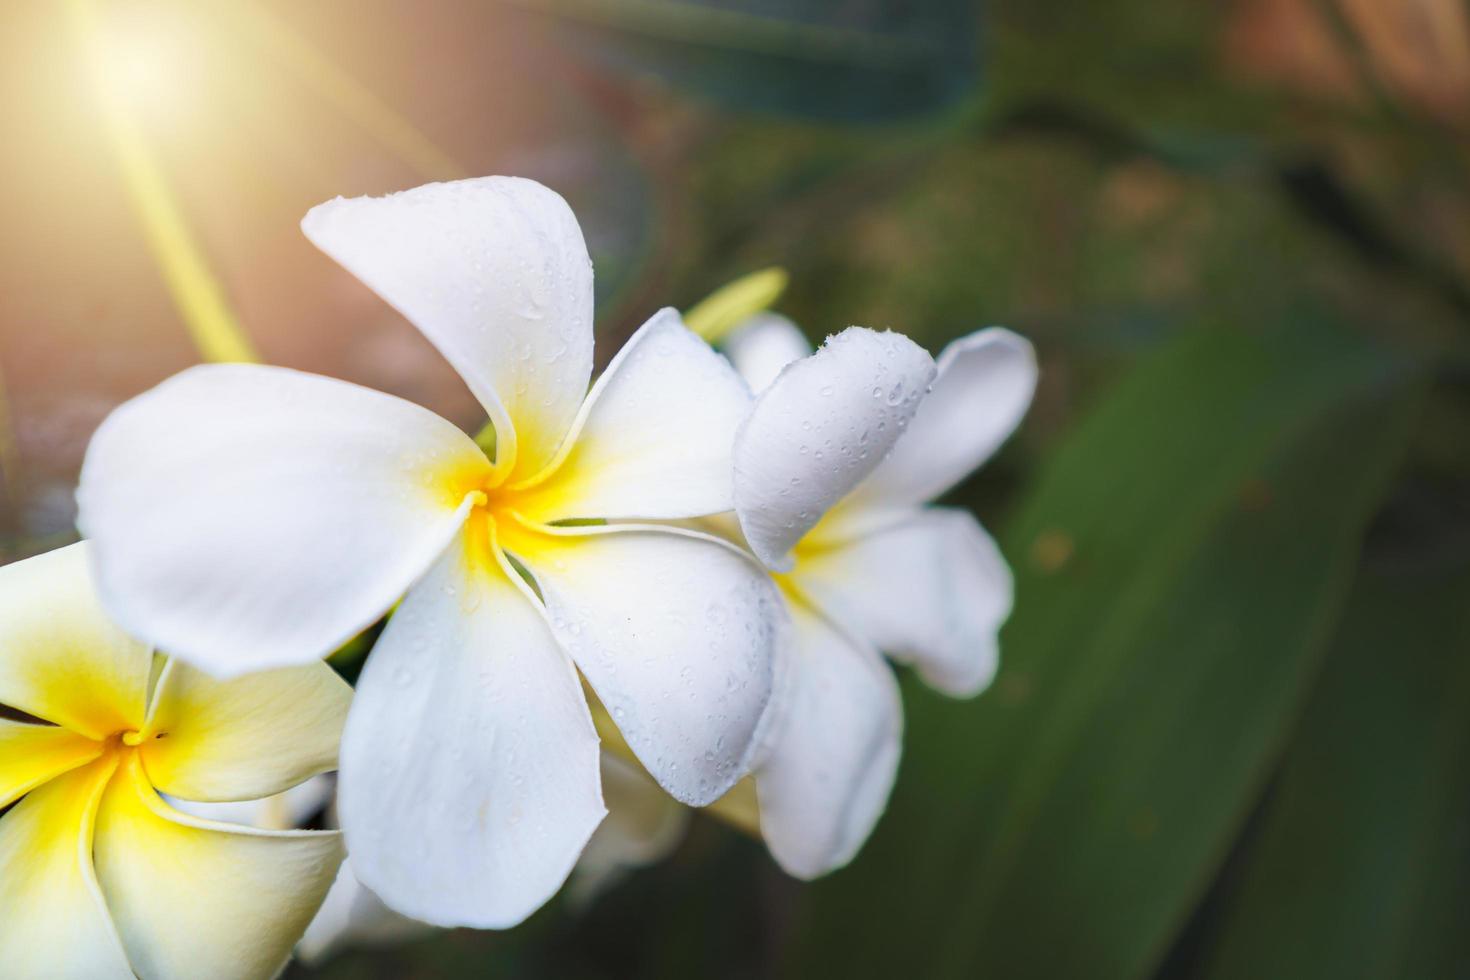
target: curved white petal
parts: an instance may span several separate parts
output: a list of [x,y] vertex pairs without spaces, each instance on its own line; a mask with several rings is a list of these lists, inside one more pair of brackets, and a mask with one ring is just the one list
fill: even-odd
[[54,980],[133,980],[134,976],[100,894],[91,861],[94,827],[99,799],[116,765],[110,760],[63,775],[25,797],[0,819],[0,962],[5,976]]
[[272,832],[199,819],[168,807],[149,785],[138,757],[125,757],[98,810],[95,843],[96,874],[127,954],[140,976],[155,980],[210,978],[214,980],[253,980],[278,974],[325,896],[344,854],[339,833],[298,831]]
[[576,219],[561,196],[534,181],[510,177],[485,177],[428,185],[380,198],[337,199],[311,209],[301,224],[308,238],[416,325],[460,373],[495,424],[501,463],[516,456],[515,472],[529,476],[539,471],[555,452],[586,394],[593,352],[593,278],[590,260]]
[[746,320],[721,341],[721,346],[737,370],[754,392],[761,392],[772,383],[786,365],[806,357],[812,353],[811,345],[802,331],[789,319],[779,314],[766,312],[756,315]]
[[104,612],[95,592],[89,567],[89,546],[83,542],[0,567],[0,703],[97,740],[122,730],[139,728],[143,722],[152,655],[148,648],[125,634]]
[[695,807],[714,801],[746,774],[772,690],[774,661],[784,622],[783,604],[768,574],[730,545],[708,536],[673,529],[628,526],[567,529],[561,534],[541,534],[507,546],[535,577],[558,637],[610,713],[642,765],[676,798]]
[[575,869],[569,891],[573,901],[585,904],[612,885],[629,870],[655,863],[674,851],[684,836],[692,812],[675,800],[635,764],[604,751],[602,758],[603,791],[609,814],[588,842]]
[[636,332],[598,380],[568,438],[567,454],[554,471],[516,506],[529,520],[548,522],[572,518],[680,519],[727,511],[732,507],[731,454],[736,430],[750,409],[750,392],[729,364],[683,325],[676,311],[665,308]]
[[162,792],[185,799],[209,802],[255,800],[281,793],[315,775],[336,768],[339,741],[353,690],[324,661],[263,672],[221,682],[177,660],[171,660],[158,680],[141,750],[152,784]]
[[319,912],[307,929],[296,950],[297,956],[308,965],[320,964],[336,953],[349,947],[385,945],[404,941],[432,932],[434,927],[394,912],[357,879],[350,857],[343,864]]
[[521,922],[557,891],[604,812],[598,777],[598,742],[575,671],[529,596],[488,556],[488,543],[465,545],[463,536],[401,604],[371,655],[360,680],[343,741],[338,810],[359,878],[394,910],[435,925],[506,928]]
[[913,663],[922,677],[935,688],[954,696],[972,696],[990,685],[998,664],[997,632],[1010,613],[1013,597],[1012,575],[996,544],[968,511],[928,507],[898,525],[804,556],[793,574],[800,587],[836,617],[899,661]]
[[58,726],[24,723],[0,717],[0,810],[28,792],[61,774],[91,762],[102,754],[104,743],[90,739]]
[[1034,349],[1027,340],[1003,328],[986,328],[950,343],[940,355],[933,389],[918,408],[906,434],[854,496],[854,502],[874,507],[891,507],[917,504],[934,500],[986,461],[1016,429],[1029,408],[1037,382],[1038,371]]
[[389,395],[323,377],[260,365],[211,365],[189,369],[118,408],[100,427],[86,454],[78,493],[80,530],[92,540],[102,600],[128,631],[218,677],[302,663],[324,656],[380,616],[436,558],[464,520],[466,495],[489,473],[489,462],[468,436],[431,412]]
[[894,676],[875,651],[863,648],[798,603],[792,609],[794,625],[791,676],[785,715],[776,746],[755,774],[762,834],[773,856],[788,873],[806,880],[843,867],[857,854],[883,812],[896,775],[901,743],[902,707]]
[[876,467],[906,427],[935,373],[930,356],[903,335],[852,327],[833,337],[811,357],[787,366],[759,398],[735,440],[735,505],[745,536],[755,554],[771,568],[782,570],[790,566],[789,550],[820,520],[825,511],[856,487]]

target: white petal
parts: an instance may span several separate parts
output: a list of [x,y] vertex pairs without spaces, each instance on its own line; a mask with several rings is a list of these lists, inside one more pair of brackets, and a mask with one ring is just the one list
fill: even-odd
[[568,455],[518,508],[529,519],[544,522],[576,518],[679,519],[726,511],[732,507],[731,454],[736,430],[751,407],[749,390],[727,362],[684,326],[674,310],[666,308],[648,321],[626,344],[596,383],[568,440]]
[[489,473],[489,462],[468,436],[438,416],[401,399],[331,379],[275,368],[246,365],[217,365],[192,368],[120,407],[101,425],[87,452],[78,493],[80,529],[93,540],[96,570],[104,604],[131,633],[219,677],[308,662],[326,654],[379,617],[428,567],[464,521],[466,495]]
[[569,892],[573,901],[584,905],[613,884],[629,870],[655,863],[673,852],[683,838],[692,812],[675,800],[635,764],[604,751],[602,758],[603,791],[609,814],[589,841],[575,869]]
[[755,773],[762,833],[773,856],[787,872],[804,880],[817,877],[846,865],[863,845],[885,808],[898,766],[903,711],[893,674],[874,651],[861,647],[798,603],[792,611],[795,625],[790,687],[777,747]]
[[746,774],[772,688],[774,658],[784,623],[783,604],[769,576],[747,557],[718,539],[674,529],[627,526],[566,529],[564,533],[539,535],[534,548],[521,547],[517,555],[537,581],[559,640],[572,656],[645,768],[676,798],[695,807],[714,801]]
[[735,441],[735,505],[745,535],[755,554],[770,567],[780,570],[789,567],[788,551],[820,520],[824,512],[858,485],[878,464],[903,432],[934,376],[935,367],[929,355],[902,335],[853,327],[832,338],[812,356],[788,366],[760,396]]
[[0,703],[94,739],[104,739],[118,731],[142,727],[152,655],[147,647],[126,635],[105,613],[96,595],[89,567],[89,546],[83,542],[0,567],[0,699]]
[[340,835],[334,832],[273,832],[202,820],[169,808],[150,787],[136,754],[124,759],[103,798],[97,817],[95,857],[98,880],[128,955],[139,975],[152,980],[207,978],[214,980],[249,980],[277,975],[325,896],[344,855]]
[[400,915],[389,908],[357,879],[349,857],[343,864],[317,916],[313,920],[297,947],[297,956],[308,965],[320,964],[337,952],[353,946],[373,946],[397,943],[433,932],[433,926]]
[[171,660],[158,680],[143,743],[140,748],[152,784],[162,792],[195,801],[255,800],[281,793],[313,776],[336,768],[339,742],[353,689],[323,661],[263,672],[221,682],[177,660]]
[[593,354],[593,281],[591,263],[576,219],[560,195],[533,181],[505,176],[431,184],[381,198],[336,199],[312,209],[301,224],[308,238],[414,323],[459,372],[496,425],[500,461],[516,456],[515,473],[527,476],[537,473],[554,454],[586,394]]
[[397,912],[437,925],[505,929],[522,921],[557,891],[604,812],[599,788],[598,742],[573,665],[555,642],[535,601],[497,565],[486,566],[460,539],[403,602],[374,649],[359,682],[343,743],[338,809],[359,878]]
[[761,392],[772,383],[786,365],[811,355],[812,348],[804,333],[788,318],[776,313],[763,313],[752,317],[736,328],[721,343],[723,350],[753,391]]
[[1009,568],[995,543],[969,512],[931,507],[892,527],[804,556],[793,574],[801,589],[836,617],[893,657],[913,664],[929,684],[953,696],[971,696],[989,685],[998,663],[997,632],[1010,613],[1014,589]]
[[91,852],[98,801],[116,765],[110,759],[61,776],[25,797],[0,819],[0,964],[6,977],[56,980],[132,980],[133,975],[102,899],[92,867]]
[[952,342],[940,355],[933,389],[920,405],[907,432],[888,457],[856,493],[853,500],[869,506],[890,507],[923,503],[939,497],[986,461],[1016,429],[1030,405],[1036,385],[1038,371],[1034,350],[1027,340],[1003,328],[987,328]]

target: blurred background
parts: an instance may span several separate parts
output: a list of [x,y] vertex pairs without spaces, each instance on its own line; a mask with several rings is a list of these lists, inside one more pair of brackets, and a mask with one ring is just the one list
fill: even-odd
[[851,323],[904,330],[932,349],[985,324],[1005,324],[1033,338],[1042,356],[1042,389],[1018,438],[953,495],[995,530],[1017,574],[1018,607],[1002,636],[1002,673],[977,701],[949,702],[905,677],[906,752],[890,811],[854,865],[813,886],[785,879],[757,843],[702,815],[671,860],[630,875],[591,902],[558,901],[511,933],[443,933],[290,971],[303,977],[1470,977],[1470,140],[1470,17],[1462,0],[464,0],[7,1],[0,10],[0,460],[5,560],[64,544],[74,535],[71,491],[88,436],[110,407],[205,356],[253,356],[395,392],[477,429],[477,406],[427,342],[299,235],[298,218],[318,201],[485,173],[530,175],[565,194],[583,222],[597,271],[601,361],[658,305],[688,306],[740,273],[780,264],[792,280],[777,306],[818,339]]

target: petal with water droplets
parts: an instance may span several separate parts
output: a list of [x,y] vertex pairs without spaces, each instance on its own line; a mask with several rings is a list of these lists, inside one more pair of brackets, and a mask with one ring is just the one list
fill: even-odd
[[790,567],[789,551],[827,511],[875,469],[906,428],[935,373],[930,355],[902,335],[853,327],[834,337],[812,356],[787,366],[759,398],[737,436],[735,446],[735,506],[745,536],[755,554],[771,568],[782,570]]
[[307,237],[408,318],[438,348],[462,376],[495,424],[502,461],[514,454],[517,475],[533,476],[552,458],[586,394],[593,353],[593,274],[582,233],[569,207],[559,195],[534,181],[510,177],[484,177],[429,185],[379,198],[336,199],[312,209],[301,223]]
[[853,503],[866,508],[904,507],[934,500],[986,461],[1016,429],[1032,401],[1038,373],[1034,350],[1027,340],[1003,328],[987,328],[953,342],[941,353],[933,389],[919,406],[908,429],[887,458],[853,496]]
[[540,523],[573,518],[640,519],[683,519],[727,511],[732,507],[731,455],[735,432],[751,406],[749,390],[727,362],[684,326],[675,310],[664,309],[639,329],[614,359],[594,387],[568,441],[568,453],[554,472],[516,505],[525,516]]
[[598,774],[598,741],[575,671],[513,570],[485,558],[484,544],[467,547],[463,533],[394,614],[362,672],[343,741],[338,809],[358,877],[393,910],[435,925],[507,928],[524,920],[559,889],[604,812]]
[[747,773],[771,695],[775,657],[784,623],[783,604],[769,576],[745,555],[720,540],[673,528],[607,527],[575,528],[536,536],[535,549],[518,555],[537,581],[556,634],[610,713],[642,765],[678,800],[701,807],[717,799]]
[[325,377],[257,365],[211,365],[191,368],[121,406],[102,424],[87,451],[78,492],[80,530],[92,540],[101,601],[128,632],[219,677],[308,662],[330,652],[383,614],[430,565],[465,519],[467,495],[489,475],[490,463],[467,435],[432,412],[395,397]]
[[776,313],[762,313],[748,319],[729,334],[721,343],[722,348],[754,392],[761,392],[771,384],[786,365],[806,357],[812,353],[811,344],[799,328],[788,318]]

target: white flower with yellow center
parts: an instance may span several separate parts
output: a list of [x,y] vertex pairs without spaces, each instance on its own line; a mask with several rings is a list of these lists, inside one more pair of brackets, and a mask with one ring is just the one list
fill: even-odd
[[1013,431],[1029,406],[1037,376],[1032,346],[1013,333],[993,327],[951,343],[937,361],[901,335],[851,328],[814,353],[791,322],[767,313],[744,326],[726,341],[728,353],[760,395],[735,444],[735,507],[746,542],[778,576],[795,622],[774,750],[755,774],[761,832],[778,863],[798,877],[815,877],[848,863],[865,841],[885,806],[898,764],[902,718],[896,682],[877,651],[914,666],[927,683],[953,696],[972,696],[988,686],[997,666],[997,631],[1010,612],[1013,581],[995,543],[967,510],[926,506],[986,460]]
[[128,637],[104,615],[92,588],[84,543],[0,568],[0,891],[0,970],[6,977],[105,980],[112,978],[266,978],[278,973],[330,887],[344,852],[336,832],[266,831],[201,819],[176,810],[159,795],[209,802],[268,797],[333,766],[352,690],[325,664],[315,663],[228,681],[215,680],[178,661],[156,658],[148,647]]
[[336,200],[312,210],[302,224],[309,238],[410,319],[453,365],[489,415],[496,436],[493,459],[456,426],[408,401],[324,377],[254,365],[194,367],[118,409],[100,428],[84,460],[78,524],[96,543],[102,600],[133,633],[219,676],[318,659],[401,602],[363,670],[343,741],[339,812],[358,877],[397,911],[433,924],[510,927],[556,892],[604,812],[598,774],[598,742],[578,678],[578,668],[645,767],[677,799],[696,806],[714,801],[747,772],[769,696],[782,613],[777,590],[750,558],[717,539],[658,523],[731,509],[731,443],[751,401],[747,387],[727,363],[665,310],[637,331],[588,393],[592,348],[592,269],[577,222],[560,196],[529,180],[490,178],[431,185],[380,199]]

